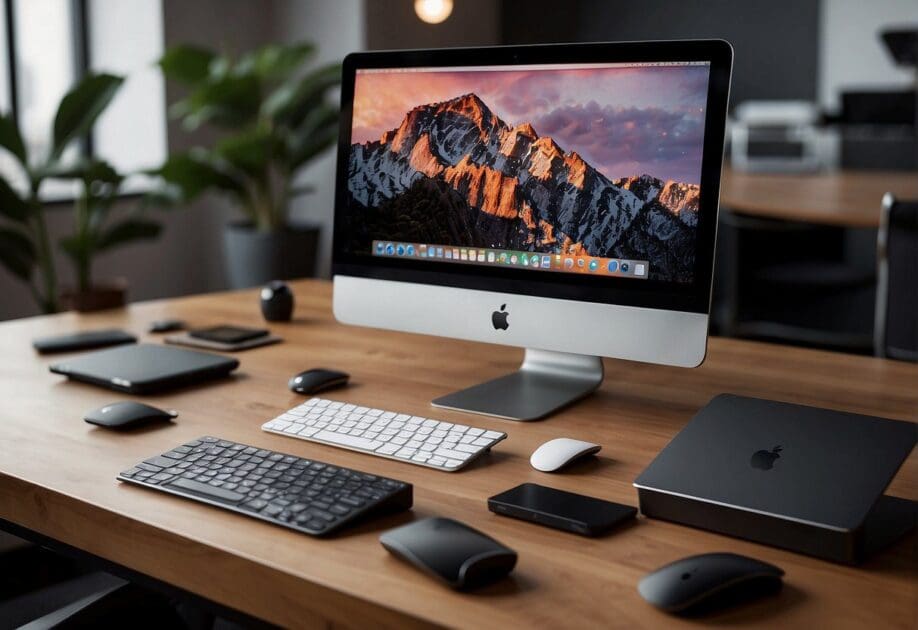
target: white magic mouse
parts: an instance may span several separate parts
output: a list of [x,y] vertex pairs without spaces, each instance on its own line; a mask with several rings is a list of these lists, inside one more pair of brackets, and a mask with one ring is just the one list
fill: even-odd
[[533,452],[529,462],[535,469],[545,472],[554,472],[580,458],[597,453],[602,449],[600,445],[584,441],[567,438],[557,438],[543,444]]

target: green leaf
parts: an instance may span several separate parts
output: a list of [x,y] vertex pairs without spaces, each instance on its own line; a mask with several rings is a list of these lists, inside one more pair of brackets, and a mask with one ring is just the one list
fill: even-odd
[[174,104],[170,109],[172,117],[183,118],[183,125],[191,131],[208,122],[223,127],[234,128],[249,124],[257,115],[261,97],[261,83],[255,76],[226,76],[211,82],[205,83],[186,98]]
[[171,156],[160,168],[149,173],[159,176],[182,191],[183,198],[187,201],[197,197],[208,189],[215,188],[240,196],[245,194],[244,185],[229,174],[219,169],[214,165],[213,160],[202,151],[194,151]]
[[24,223],[28,220],[30,212],[30,208],[27,202],[21,198],[17,192],[13,190],[5,178],[0,177],[0,215],[4,216],[11,220]]
[[53,125],[53,138],[51,160],[57,159],[71,141],[89,132],[98,117],[106,108],[123,82],[123,77],[105,74],[87,76],[62,98]]
[[180,204],[186,199],[182,189],[177,185],[169,183],[165,183],[157,188],[148,192],[141,198],[140,207],[144,209],[150,208],[165,209],[170,209]]
[[123,176],[118,173],[111,164],[103,160],[93,159],[82,175],[82,179],[87,182],[103,182],[108,184],[119,185],[123,180]]
[[16,230],[0,228],[0,262],[13,274],[26,282],[30,281],[36,258],[33,245],[26,235]]
[[283,125],[293,128],[298,126],[312,108],[321,103],[327,90],[340,84],[341,78],[341,65],[336,63],[324,66],[308,74],[298,81],[282,85],[266,98],[262,106],[262,113],[275,120],[277,124]]
[[16,157],[23,166],[27,168],[28,162],[26,150],[17,126],[11,115],[0,115],[0,146],[5,148]]
[[236,168],[252,175],[259,176],[263,174],[272,154],[275,139],[271,133],[265,130],[257,129],[251,129],[226,138],[217,143],[215,150],[216,154],[231,164]]
[[308,113],[299,128],[288,136],[287,143],[288,159],[291,170],[298,168],[325,150],[334,145],[338,138],[338,124],[340,113],[336,108],[327,104],[320,104]]
[[160,59],[158,63],[164,75],[168,78],[189,86],[195,86],[206,80],[209,75],[211,66],[217,55],[209,50],[191,45],[177,45],[169,49]]
[[236,65],[234,72],[238,75],[255,74],[262,78],[275,79],[287,77],[301,66],[315,51],[315,46],[307,43],[286,46],[271,44],[243,56]]
[[57,161],[52,162],[32,171],[38,178],[75,179],[83,180],[87,185],[93,182],[99,182],[116,185],[120,185],[124,178],[107,162],[103,160],[82,157],[75,160],[64,163]]
[[87,240],[75,235],[61,238],[59,242],[62,250],[75,261],[86,259],[89,249]]
[[161,231],[161,226],[155,222],[138,218],[130,218],[115,224],[102,233],[95,245],[96,251],[103,251],[133,241],[155,238]]
[[290,161],[291,169],[295,169],[300,167],[334,145],[338,138],[338,129],[336,124],[335,126],[324,128],[309,138],[307,142],[300,146],[297,152],[291,156]]

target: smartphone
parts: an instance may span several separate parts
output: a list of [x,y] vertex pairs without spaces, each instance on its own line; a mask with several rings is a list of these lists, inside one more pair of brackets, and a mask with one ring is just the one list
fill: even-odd
[[488,499],[488,508],[494,513],[515,518],[558,529],[587,536],[598,536],[634,518],[637,512],[635,507],[620,504],[582,495],[559,490],[531,483],[525,483]]
[[255,329],[223,325],[209,328],[190,331],[189,336],[199,339],[224,344],[236,344],[255,339],[268,335],[269,331],[265,329]]

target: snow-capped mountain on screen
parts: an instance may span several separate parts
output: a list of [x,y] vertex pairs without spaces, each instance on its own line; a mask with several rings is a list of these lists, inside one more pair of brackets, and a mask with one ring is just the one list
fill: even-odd
[[364,249],[372,239],[405,241],[649,260],[652,279],[683,281],[692,280],[699,193],[698,185],[659,180],[647,174],[610,181],[574,151],[566,152],[549,136],[540,136],[529,122],[510,128],[476,94],[466,94],[447,101],[419,106],[409,111],[398,128],[385,132],[378,141],[352,145],[349,159],[347,228],[355,247]]

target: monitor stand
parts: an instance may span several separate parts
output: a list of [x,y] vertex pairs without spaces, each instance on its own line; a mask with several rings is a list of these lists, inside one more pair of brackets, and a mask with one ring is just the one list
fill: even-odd
[[603,365],[600,357],[530,349],[526,349],[524,359],[518,371],[433,400],[432,405],[436,407],[494,416],[519,421],[529,421],[542,418],[588,395],[598,388],[603,379]]

